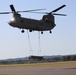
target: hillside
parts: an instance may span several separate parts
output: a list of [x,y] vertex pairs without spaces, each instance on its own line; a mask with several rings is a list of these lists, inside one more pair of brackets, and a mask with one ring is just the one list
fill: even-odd
[[[0,64],[21,64],[34,63],[39,63],[48,62],[52,62],[65,61],[76,61],[76,54],[74,55],[66,55],[62,56],[62,55],[48,56],[31,56],[35,58],[26,57],[20,58],[16,58],[10,59],[0,60]],[[43,59],[40,59],[41,58]]]

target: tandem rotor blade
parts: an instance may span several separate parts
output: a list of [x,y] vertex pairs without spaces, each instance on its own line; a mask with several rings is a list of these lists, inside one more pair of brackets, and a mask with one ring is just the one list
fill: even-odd
[[13,5],[10,5],[10,7],[12,11],[13,12],[0,12],[0,14],[9,14],[15,12],[16,12],[16,11]]
[[56,12],[66,6],[67,5],[63,5],[56,9],[50,12],[51,13],[45,12],[33,12],[36,11],[45,10],[47,9],[36,9],[32,10],[20,11],[16,11],[12,3],[10,6],[10,7],[12,11],[13,12],[0,12],[0,14],[9,14],[14,12],[18,13],[19,12],[25,12],[36,13],[43,14],[47,14],[51,15],[49,14],[55,15],[66,16],[65,14],[59,14],[53,12]]
[[53,15],[64,16],[68,16],[66,14],[62,14],[52,13]]
[[11,12],[0,12],[0,14],[9,14],[13,12]]
[[58,8],[50,12],[56,12],[66,6],[67,5],[63,5]]
[[12,11],[12,12],[16,12],[16,11],[13,5],[10,5],[10,7]]
[[[34,9],[35,10],[17,11],[17,13],[21,13],[21,12],[38,13],[33,11],[47,10],[46,9]],[[12,8],[12,6],[11,7],[12,12],[0,12],[0,14],[10,14],[10,13],[16,12],[16,10],[14,8]],[[39,13],[39,12],[38,12]]]
[[33,9],[35,10],[31,10],[21,11],[16,11],[19,12],[29,12],[36,11],[47,10],[45,9]]

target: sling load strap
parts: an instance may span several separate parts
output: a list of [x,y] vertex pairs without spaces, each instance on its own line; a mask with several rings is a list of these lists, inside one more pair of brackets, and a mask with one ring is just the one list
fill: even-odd
[[41,53],[41,43],[40,39],[41,41],[40,36],[40,32],[38,32],[38,37],[39,43],[38,41],[39,44],[38,55],[42,54]]
[[27,29],[28,40],[29,46],[29,50],[31,56],[33,52],[31,43],[30,39],[29,32]]

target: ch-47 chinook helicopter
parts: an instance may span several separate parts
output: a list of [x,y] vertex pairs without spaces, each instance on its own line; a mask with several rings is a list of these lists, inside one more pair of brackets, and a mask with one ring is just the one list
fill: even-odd
[[[26,29],[30,31],[30,32],[35,31],[41,31],[41,34],[43,34],[43,31],[50,31],[51,34],[51,30],[56,26],[55,24],[54,15],[65,16],[67,15],[63,14],[58,14],[54,12],[56,12],[66,6],[67,5],[63,5],[56,9],[48,13],[46,12],[37,12],[35,11],[44,10],[42,9],[29,10],[25,11],[16,11],[13,5],[10,5],[11,11],[13,12],[0,12],[0,14],[8,14],[12,13],[13,15],[12,19],[7,23],[10,25],[10,26],[20,28],[22,33],[24,33],[24,29]],[[28,12],[37,13],[46,14],[45,16],[44,14],[41,20],[37,20],[28,18],[20,17],[22,16],[18,13],[21,12]]]

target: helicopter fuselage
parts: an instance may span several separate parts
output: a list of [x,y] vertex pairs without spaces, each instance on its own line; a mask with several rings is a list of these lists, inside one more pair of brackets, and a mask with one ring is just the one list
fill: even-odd
[[13,17],[8,23],[10,26],[15,27],[22,29],[34,30],[32,31],[36,30],[37,31],[45,31],[50,30],[51,32],[51,28],[52,30],[55,26],[56,25],[51,22],[49,22],[41,20],[37,20],[28,18],[24,18],[18,15],[17,16],[13,16]]

